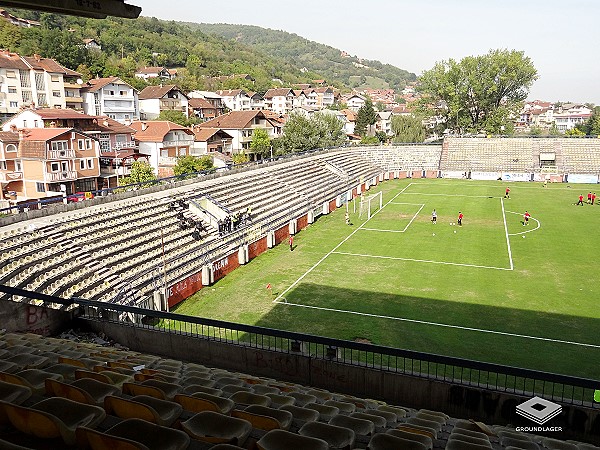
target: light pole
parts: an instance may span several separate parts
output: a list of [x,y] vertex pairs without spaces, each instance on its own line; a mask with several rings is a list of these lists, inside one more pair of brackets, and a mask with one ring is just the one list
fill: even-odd
[[456,126],[457,132],[460,136],[459,119],[459,112],[464,109],[461,107],[462,108],[458,108],[456,112]]

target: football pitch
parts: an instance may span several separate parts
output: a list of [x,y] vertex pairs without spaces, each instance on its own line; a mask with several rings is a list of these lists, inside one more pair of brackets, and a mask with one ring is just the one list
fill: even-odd
[[[600,216],[599,205],[574,206],[580,193],[586,194],[597,186],[555,184],[544,188],[541,183],[513,183],[441,180],[388,180],[364,194],[383,193],[383,209],[375,208],[371,218],[359,217],[359,199],[347,204],[352,225],[345,224],[343,207],[321,218],[296,236],[294,252],[285,244],[270,250],[179,305],[175,312],[414,350],[599,379],[600,373],[600,289],[596,260],[600,252],[597,230]],[[523,215],[527,209],[532,217],[524,226]],[[464,214],[462,227],[456,224],[459,212]],[[504,199],[504,187],[509,186],[511,198]],[[437,223],[433,225],[431,213],[437,211]]]

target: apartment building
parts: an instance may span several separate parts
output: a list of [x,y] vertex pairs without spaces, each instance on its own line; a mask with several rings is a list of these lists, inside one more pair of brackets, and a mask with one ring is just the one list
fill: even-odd
[[24,107],[39,106],[58,108],[64,108],[83,109],[83,99],[81,95],[82,80],[80,74],[61,65],[54,60],[36,55],[29,57],[21,56],[13,52],[0,51],[0,119],[5,119],[18,112]]

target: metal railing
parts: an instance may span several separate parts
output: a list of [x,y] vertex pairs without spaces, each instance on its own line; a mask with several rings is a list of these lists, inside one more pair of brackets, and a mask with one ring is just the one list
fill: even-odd
[[33,301],[38,304],[76,306],[78,317],[88,320],[118,323],[123,325],[194,337],[200,339],[290,354],[302,355],[309,358],[329,360],[337,363],[460,385],[519,395],[541,395],[548,399],[566,404],[599,409],[600,404],[593,401],[594,391],[600,389],[600,381],[452,357],[326,337],[204,318],[75,298],[64,299],[7,286],[0,285],[0,291],[10,295],[17,300]]

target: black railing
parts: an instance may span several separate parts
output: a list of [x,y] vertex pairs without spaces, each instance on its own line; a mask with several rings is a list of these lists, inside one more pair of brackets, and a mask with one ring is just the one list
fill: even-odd
[[197,317],[75,298],[65,299],[12,287],[0,285],[0,291],[19,299],[34,300],[44,305],[61,305],[65,307],[75,307],[79,317],[87,320],[113,322],[127,326],[151,329],[168,333],[183,334],[203,339],[285,353],[301,354],[311,358],[326,359],[339,363],[467,386],[520,395],[538,395],[561,403],[596,408],[600,408],[600,403],[593,403],[594,392],[600,388],[600,381],[458,358],[332,338]]

